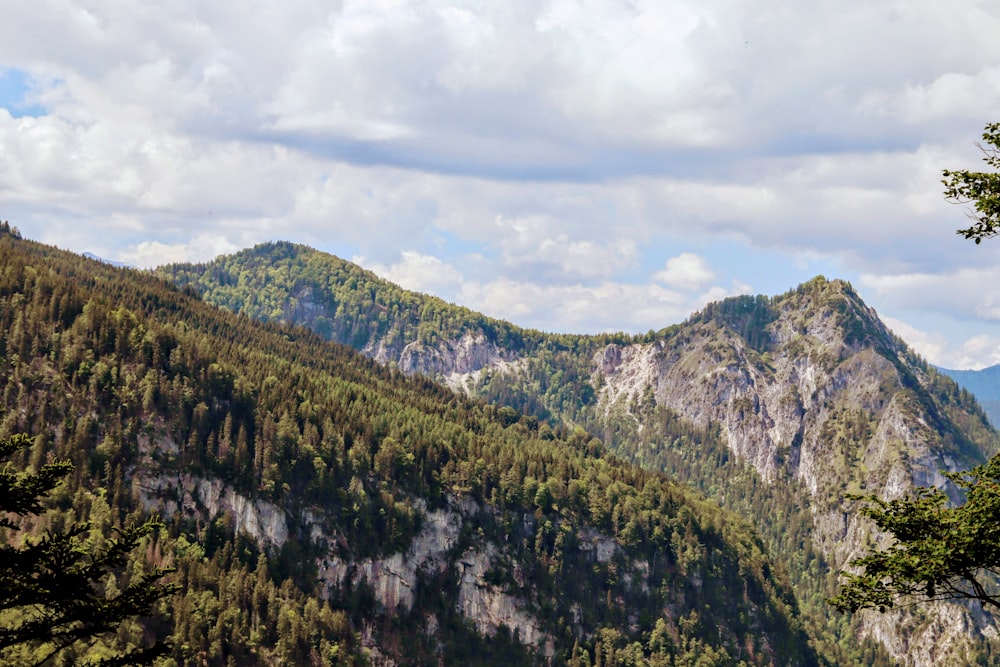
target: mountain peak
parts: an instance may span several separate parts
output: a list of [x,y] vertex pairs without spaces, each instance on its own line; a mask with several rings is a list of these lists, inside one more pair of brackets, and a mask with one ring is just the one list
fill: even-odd
[[[379,299],[353,271],[325,274],[305,261],[239,267],[231,258],[198,267],[217,285],[198,301],[145,272],[118,271],[55,248],[1,239],[0,322],[9,335],[0,340],[0,413],[7,431],[33,429],[32,458],[73,460],[74,467],[57,521],[88,515],[102,529],[118,518],[155,512],[168,526],[144,557],[176,563],[187,584],[151,632],[171,632],[176,663],[302,664],[359,659],[363,642],[376,664],[570,664],[580,653],[629,655],[633,663],[687,664],[711,654],[717,664],[817,665],[783,574],[771,564],[748,523],[666,477],[611,456],[591,433],[524,415],[516,409],[463,400],[427,379],[414,380],[303,331],[264,326],[206,303],[223,293],[232,305],[281,304],[275,319],[310,314],[340,335],[372,318],[388,322],[375,338],[406,337],[406,354],[467,362],[486,336],[447,340],[448,319],[472,315],[427,299],[416,306]],[[577,352],[565,340],[545,339],[546,351],[560,360]],[[569,404],[575,384],[590,377],[570,374],[556,383]],[[388,320],[416,311],[418,327],[413,332]],[[227,617],[226,609],[255,610]]]
[[[317,253],[277,263],[232,256],[195,271],[165,267],[164,278],[198,286],[206,301],[257,317],[302,324],[407,373],[431,376],[460,392],[528,413],[555,426],[559,421],[592,429],[618,454],[659,470],[667,470],[713,495],[723,506],[744,512],[804,586],[800,593],[814,628],[845,628],[819,600],[834,592],[837,571],[859,553],[872,531],[847,493],[873,493],[893,499],[921,485],[946,484],[941,470],[959,470],[981,462],[998,448],[997,436],[973,401],[922,361],[889,331],[848,281],[818,276],[779,296],[737,296],[708,305],[685,322],[646,336],[559,336],[529,331],[391,284],[350,263]],[[909,646],[947,664],[953,656],[939,632],[911,626],[876,631],[899,660],[909,660],[894,647]],[[833,569],[821,575],[804,569],[803,552],[812,548]],[[831,657],[831,664],[866,664],[845,654]],[[969,639],[955,635],[955,647]]]

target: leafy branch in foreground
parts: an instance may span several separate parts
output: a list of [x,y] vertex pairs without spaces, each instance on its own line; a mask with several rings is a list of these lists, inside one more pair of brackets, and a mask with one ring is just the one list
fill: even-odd
[[[44,664],[75,645],[85,647],[100,637],[115,632],[125,620],[147,614],[156,602],[174,593],[178,587],[159,581],[173,570],[162,568],[152,568],[132,577],[123,590],[110,593],[103,584],[110,573],[121,574],[129,563],[129,556],[143,538],[161,528],[163,524],[153,521],[116,530],[117,535],[98,548],[88,548],[83,538],[91,530],[87,522],[75,523],[60,532],[48,532],[39,538],[12,539],[18,526],[11,516],[39,515],[44,512],[41,502],[73,467],[67,462],[46,463],[33,473],[15,471],[9,459],[0,470],[0,526],[6,534],[0,546],[0,656],[4,663]],[[150,664],[170,648],[162,642],[151,646],[126,649],[87,663],[104,667]],[[0,440],[0,460],[7,459],[20,448],[30,446],[31,438],[21,434]]]
[[[1000,234],[1000,174],[993,172],[977,172],[966,170],[951,171],[943,170],[944,197],[956,203],[964,204],[973,203],[973,210],[968,213],[974,224],[966,229],[958,229],[957,233],[979,244],[985,238],[989,238]],[[987,124],[982,135],[983,144],[978,144],[984,155],[983,160],[994,169],[1000,168],[1000,123]]]
[[840,593],[827,601],[844,612],[872,608],[884,611],[900,603],[939,600],[973,600],[1000,610],[1000,501],[1000,455],[969,471],[946,475],[966,493],[967,501],[962,505],[950,507],[945,493],[941,489],[921,488],[911,497],[889,501],[870,496],[863,498],[871,503],[860,512],[873,520],[877,527],[894,538],[895,542],[886,549],[873,549],[869,554],[850,563],[861,572],[843,572]]
[[[966,503],[950,507],[946,494],[938,488],[919,488],[911,497],[888,501],[872,496],[852,496],[869,502],[860,512],[871,519],[879,529],[895,539],[885,550],[873,547],[867,555],[850,563],[852,571],[842,572],[841,592],[827,601],[844,612],[872,608],[884,611],[899,603],[938,600],[971,600],[1000,609],[1000,455],[967,472],[946,474],[965,493]],[[957,203],[972,203],[974,210],[968,214],[975,222],[970,228],[956,230],[958,234],[979,243],[1000,233],[1000,173],[943,170],[944,197]],[[994,169],[1000,169],[1000,123],[991,123],[985,127],[980,146],[986,163]]]

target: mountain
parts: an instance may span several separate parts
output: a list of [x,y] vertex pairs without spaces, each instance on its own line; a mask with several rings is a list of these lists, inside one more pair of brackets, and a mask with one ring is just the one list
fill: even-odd
[[[986,460],[1000,448],[997,435],[973,397],[923,361],[888,330],[848,283],[819,277],[778,297],[739,297],[712,304],[683,323],[649,335],[560,336],[522,329],[425,295],[408,292],[348,262],[300,245],[269,243],[206,264],[163,267],[160,275],[199,292],[207,302],[260,319],[302,324],[404,372],[435,378],[458,392],[531,413],[544,422],[576,424],[597,434],[609,448],[649,469],[668,472],[753,522],[771,555],[791,579],[815,648],[833,664],[871,664],[882,654],[909,665],[960,664],[992,655],[997,634],[993,619],[980,610],[945,604],[887,614],[860,614],[851,620],[835,613],[822,601],[836,589],[836,573],[879,537],[858,513],[859,503],[846,497],[853,492],[896,498],[921,485],[949,485],[940,472],[962,470]],[[860,635],[881,646],[857,641]]]
[[409,377],[308,331],[228,313],[147,273],[124,270],[0,232],[0,413],[0,436],[28,431],[34,442],[13,464],[28,468],[53,459],[68,459],[75,467],[43,521],[22,525],[28,532],[88,519],[97,545],[118,525],[159,513],[168,531],[146,542],[115,586],[143,563],[175,566],[182,591],[153,618],[133,622],[108,641],[127,645],[142,637],[171,637],[176,664],[222,665],[323,664],[816,665],[822,661],[808,642],[791,588],[747,522],[665,476],[621,461],[584,429],[544,423],[535,417],[460,396],[423,377]]
[[983,407],[990,419],[991,423],[995,425],[1000,424],[1000,364],[979,370],[951,370],[943,368],[937,368],[940,372],[951,378],[962,387],[973,394]]
[[125,268],[136,269],[138,268],[128,263],[105,259],[91,252],[84,252],[83,257],[111,265],[120,268]]

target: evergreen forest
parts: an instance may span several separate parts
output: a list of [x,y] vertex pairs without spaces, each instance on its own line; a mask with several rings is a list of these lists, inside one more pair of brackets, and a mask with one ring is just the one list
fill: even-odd
[[[1000,441],[974,397],[931,367],[885,328],[849,285],[820,277],[776,297],[739,296],[709,305],[683,323],[642,335],[610,334],[588,336],[530,331],[394,285],[350,263],[293,243],[269,243],[206,263],[163,266],[158,275],[220,307],[264,321],[300,325],[411,375],[436,379],[460,393],[497,406],[497,412],[512,421],[524,413],[537,419],[541,430],[578,430],[598,436],[606,450],[655,473],[663,473],[739,515],[752,525],[769,560],[790,584],[811,646],[821,661],[841,665],[888,665],[896,662],[884,645],[860,636],[858,619],[835,611],[825,600],[837,592],[841,563],[833,554],[842,547],[822,533],[821,521],[860,509],[847,496],[877,490],[892,476],[891,466],[906,466],[919,453],[898,437],[886,439],[882,417],[897,409],[911,422],[926,426],[919,435],[937,458],[930,471],[912,473],[930,479],[947,460],[979,465],[1000,448]],[[803,424],[788,448],[779,448],[771,465],[778,470],[797,465],[806,422],[810,419],[811,436],[829,450],[820,488],[812,488],[795,474],[776,483],[734,453],[725,431],[762,419],[760,403],[748,397],[731,402],[725,422],[692,418],[707,409],[696,401],[683,414],[684,399],[664,395],[650,384],[610,401],[610,380],[630,348],[652,350],[649,364],[697,377],[718,368],[737,369],[734,379],[773,381],[778,363],[818,367],[831,378],[831,386],[807,396],[789,386],[780,401],[783,410]],[[987,636],[977,635],[975,648],[962,660],[989,665],[999,650]],[[935,622],[916,608],[906,622],[909,628],[927,627]],[[865,399],[835,394],[854,382],[867,387]],[[480,358],[461,359],[463,345],[479,350]],[[728,391],[721,383],[718,396],[701,399],[718,403]]]
[[[129,563],[101,583],[109,596],[150,568],[169,568],[178,593],[157,603],[154,615],[132,619],[93,642],[74,645],[59,655],[60,665],[163,639],[171,646],[164,665],[370,664],[392,660],[397,664],[725,665],[820,664],[823,660],[809,641],[787,573],[774,566],[752,525],[683,484],[618,458],[588,429],[461,396],[425,377],[410,377],[302,327],[251,318],[206,304],[191,287],[179,287],[147,273],[118,268],[22,239],[8,230],[0,238],[0,435],[30,434],[30,445],[11,455],[14,468],[31,471],[56,461],[69,461],[73,470],[53,492],[44,513],[0,530],[7,540],[27,539],[86,519],[89,545],[112,539],[116,528],[159,517],[166,528],[143,536]],[[386,598],[371,573],[401,554],[413,554],[437,517],[447,517],[457,528],[431,567],[418,567],[406,603]],[[475,595],[508,602],[507,615],[492,621],[466,600]],[[33,664],[44,645],[7,648],[3,664]],[[433,312],[421,312],[418,328],[436,322]],[[221,511],[222,497],[245,512]],[[462,574],[477,563],[486,563],[474,578]],[[330,576],[334,564],[348,575]]]

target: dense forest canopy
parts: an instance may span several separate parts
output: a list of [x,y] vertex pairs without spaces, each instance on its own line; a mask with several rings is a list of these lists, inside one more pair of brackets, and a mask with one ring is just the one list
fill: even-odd
[[[892,459],[906,461],[911,452],[904,441],[885,442],[881,433],[898,418],[886,414],[887,406],[905,406],[906,419],[928,426],[922,437],[947,459],[975,465],[997,450],[998,440],[973,396],[939,374],[886,328],[849,283],[819,276],[779,296],[737,296],[710,304],[683,323],[642,335],[577,336],[526,330],[394,285],[350,263],[306,247],[288,243],[269,243],[203,264],[161,267],[159,274],[201,295],[206,301],[256,318],[300,324],[408,373],[424,374],[499,406],[536,416],[543,425],[575,424],[599,436],[608,449],[651,470],[662,471],[693,486],[753,523],[770,555],[790,577],[814,645],[834,664],[889,664],[884,650],[856,639],[856,621],[835,611],[824,601],[837,592],[839,562],[831,562],[831,540],[817,543],[817,517],[856,514],[857,503],[844,497],[887,480]],[[727,384],[682,415],[683,397],[672,407],[664,404],[662,377],[688,366],[692,379],[733,371],[733,381],[764,387],[782,365],[791,369],[786,380],[803,386],[773,386],[784,396],[763,415],[760,397],[733,398],[730,429],[757,419],[765,422],[786,409],[802,424],[774,461],[789,475],[778,483],[769,482],[731,450],[723,412],[716,423],[697,423],[692,417],[729,403]],[[829,463],[814,489],[793,470],[807,420]],[[639,374],[652,370],[651,385],[628,388],[615,405],[608,405],[608,381],[629,354],[647,355]],[[857,381],[859,392],[872,391],[872,401],[863,404],[835,393]],[[812,368],[829,377],[829,387],[810,387],[801,380]],[[879,368],[871,378],[853,378],[861,368]],[[463,349],[479,354],[457,363]]]
[[[184,593],[160,607],[164,620],[128,624],[119,629],[117,643],[144,635],[171,638],[177,664],[346,663],[365,660],[362,644],[381,647],[403,663],[436,660],[489,664],[538,660],[536,650],[503,633],[484,637],[459,613],[452,597],[456,584],[445,571],[439,581],[421,581],[413,609],[395,614],[378,607],[364,586],[321,589],[316,572],[325,557],[357,562],[404,551],[422,528],[425,512],[463,500],[483,509],[463,523],[462,548],[493,543],[500,552],[496,585],[522,596],[527,609],[544,622],[557,661],[581,664],[729,664],[813,663],[787,583],[773,568],[748,524],[662,476],[617,460],[587,431],[552,427],[536,419],[457,396],[427,379],[406,377],[307,331],[253,320],[221,311],[149,274],[107,266],[5,234],[0,241],[0,395],[0,435],[31,432],[34,443],[15,463],[31,470],[55,458],[72,461],[73,472],[54,500],[50,523],[88,517],[97,540],[113,527],[144,519],[150,509],[176,507],[179,499],[156,496],[153,479],[217,479],[242,497],[283,508],[291,538],[276,546],[235,529],[232,516],[180,511],[164,516],[168,531],[144,538],[140,560],[153,567],[172,566]],[[582,545],[592,530],[609,536],[619,556],[599,562]],[[317,530],[331,539],[331,552],[309,537]]]

